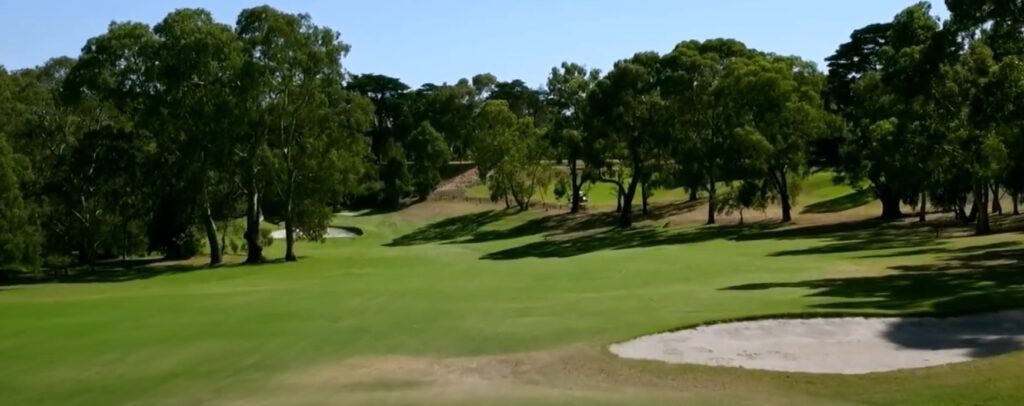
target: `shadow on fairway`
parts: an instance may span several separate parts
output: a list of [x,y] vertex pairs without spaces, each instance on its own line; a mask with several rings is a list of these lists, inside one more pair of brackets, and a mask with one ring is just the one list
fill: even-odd
[[399,247],[419,245],[447,241],[471,236],[486,225],[493,223],[517,213],[511,210],[489,210],[445,219],[425,226],[384,245],[390,247]]
[[778,222],[763,222],[740,226],[709,226],[696,228],[681,232],[669,231],[654,227],[637,227],[626,229],[615,228],[604,231],[580,235],[562,239],[552,238],[484,255],[481,259],[492,260],[513,260],[525,258],[567,258],[607,250],[621,250],[671,245],[690,244],[722,239],[732,239],[746,232],[773,228],[778,226]]
[[814,239],[823,240],[822,244],[808,248],[775,252],[771,256],[776,257],[831,254],[911,248],[921,248],[944,244],[935,228],[929,225],[916,223],[908,224],[891,224],[875,220],[794,228],[742,235],[737,238],[737,241]]
[[[946,254],[936,263],[895,266],[891,268],[896,273],[882,276],[822,279],[792,282],[747,284],[723,288],[732,291],[759,291],[775,289],[801,289],[810,291],[805,297],[829,300],[824,303],[809,306],[829,313],[846,312],[919,312],[923,310],[946,316],[950,316],[1024,307],[1024,250],[1016,243],[996,243],[941,251]],[[963,322],[942,331],[928,330],[929,337],[923,337],[918,325],[911,317],[892,326],[886,334],[888,340],[903,347],[922,349],[966,349],[972,357],[979,358],[999,355],[1024,349],[1021,342],[1009,336],[1024,334],[1024,323],[1003,323]]]
[[[611,229],[617,225],[619,214],[612,212],[601,212],[577,214],[565,213],[536,218],[507,229],[493,230],[482,230],[486,226],[519,213],[514,210],[493,210],[450,218],[425,226],[411,233],[396,239],[385,246],[397,247],[428,244],[433,243],[470,244],[490,242],[527,237],[537,235],[555,236]],[[657,221],[669,217],[693,211],[700,206],[701,202],[686,202],[652,206],[646,216],[637,214],[638,220]]]
[[897,273],[881,276],[822,279],[792,282],[747,284],[729,287],[722,290],[743,291],[756,291],[785,288],[810,290],[806,297],[834,299],[826,303],[811,305],[815,308],[833,311],[908,311],[930,309],[945,314],[966,313],[1005,308],[1024,307],[1024,249],[1005,249],[1001,243],[955,250],[935,263],[895,266],[891,268]]
[[[84,267],[75,268],[65,275],[59,271],[42,276],[26,275],[5,279],[0,279],[0,287],[9,286],[32,285],[50,283],[80,284],[99,283],[114,283],[144,280],[165,276],[185,274],[200,271],[211,271],[241,267],[257,267],[287,263],[283,258],[265,261],[259,264],[234,264],[222,265],[212,268],[204,264],[177,264],[157,265],[168,260],[160,258],[151,258],[147,259],[134,259],[126,261],[114,260],[97,263],[94,271]],[[299,256],[300,261],[305,257]]]
[[800,212],[803,214],[817,214],[838,213],[867,205],[874,199],[870,191],[856,191],[846,195],[808,205]]
[[[707,226],[683,230],[658,228],[653,226],[624,229],[610,228],[608,221],[614,223],[614,216],[606,213],[604,220],[566,225],[559,222],[559,216],[546,217],[505,231],[478,234],[461,242],[480,242],[543,233],[547,233],[544,240],[484,255],[481,259],[494,260],[512,260],[524,258],[566,258],[607,250],[616,250],[696,243],[720,239],[742,242],[768,240],[780,241],[795,240],[815,240],[819,243],[808,248],[778,251],[769,255],[775,257],[810,255],[847,254],[865,252],[860,258],[891,258],[917,255],[951,253],[945,247],[953,236],[971,236],[972,227],[945,220],[924,223],[886,222],[874,220],[807,226],[789,226],[770,220],[745,225]],[[996,233],[1017,232],[1024,226],[1024,221],[1016,217],[1001,216],[993,218],[993,228]]]
[[485,255],[482,259],[497,260],[511,260],[523,258],[566,258],[606,250],[615,250],[697,243],[722,239],[737,241],[814,239],[831,241],[819,246],[804,250],[776,252],[771,256],[808,255],[910,247],[921,247],[936,239],[924,228],[912,225],[891,225],[875,220],[824,225],[788,227],[773,220],[741,225],[705,226],[680,231],[649,227],[636,227],[628,229],[610,229],[603,232],[581,233],[563,238],[552,238]]

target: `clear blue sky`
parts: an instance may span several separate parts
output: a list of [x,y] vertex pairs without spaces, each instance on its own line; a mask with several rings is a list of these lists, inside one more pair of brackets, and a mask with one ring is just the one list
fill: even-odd
[[[665,53],[681,40],[733,37],[761,50],[796,55],[821,63],[853,30],[870,23],[887,21],[914,0],[491,0],[277,0],[268,3],[286,11],[310,13],[316,23],[336,29],[354,49],[344,63],[352,73],[379,73],[398,77],[414,87],[427,82],[450,82],[487,71],[506,81],[518,77],[533,86],[542,85],[551,67],[567,60],[606,70],[614,61],[648,49]],[[33,67],[56,55],[77,55],[87,39],[103,32],[110,21],[140,21],[154,25],[170,10],[185,7],[201,7],[210,10],[219,21],[233,23],[240,9],[269,2],[250,0],[91,0],[0,0],[0,63],[10,69]],[[944,5],[938,0],[934,12],[946,17]]]

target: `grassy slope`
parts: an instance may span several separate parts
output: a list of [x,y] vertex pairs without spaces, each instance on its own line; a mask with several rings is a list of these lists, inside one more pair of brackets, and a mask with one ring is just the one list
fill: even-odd
[[[906,404],[1024,402],[1022,353],[947,367],[854,377],[773,373],[617,360],[604,350],[607,344],[639,335],[714,320],[776,314],[814,312],[900,313],[927,310],[955,312],[1023,304],[1020,235],[1008,233],[988,237],[936,239],[930,229],[823,226],[796,231],[723,228],[641,228],[637,231],[566,236],[535,221],[536,213],[471,215],[436,223],[440,205],[389,215],[338,219],[368,231],[364,239],[299,245],[300,263],[158,273],[152,269],[119,276],[120,282],[0,287],[0,404],[115,404],[288,403],[551,403],[843,403]],[[816,198],[827,200],[849,192],[838,190]],[[280,243],[267,254],[282,256]],[[959,271],[952,275],[921,271]]]
[[[797,199],[798,203],[807,202],[827,203],[832,199],[839,201],[855,192],[848,186],[842,184],[836,185],[833,181],[833,174],[828,172],[817,172],[803,180],[801,194]],[[616,204],[617,191],[614,185],[607,183],[584,184],[583,192],[589,199],[589,205],[596,209],[614,208]],[[681,188],[666,190],[662,189],[656,190],[650,201],[656,203],[680,201],[688,198],[688,192]],[[471,198],[486,199],[490,196],[487,186],[483,184],[477,184],[466,190],[466,196]],[[536,200],[555,204],[554,185],[550,185],[546,190],[535,197]],[[848,209],[856,206],[842,207]],[[639,197],[634,203],[639,203]],[[728,186],[722,185],[723,190]],[[568,203],[562,200],[563,204]]]

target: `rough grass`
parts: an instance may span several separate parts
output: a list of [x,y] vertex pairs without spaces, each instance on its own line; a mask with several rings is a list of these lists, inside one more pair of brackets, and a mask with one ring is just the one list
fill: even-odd
[[[1024,306],[1024,251],[1017,219],[998,217],[999,235],[967,238],[967,229],[936,230],[940,223],[883,225],[867,220],[784,228],[769,220],[745,226],[664,225],[687,207],[665,206],[630,231],[608,229],[612,215],[595,213],[579,217],[538,212],[518,213],[467,203],[430,203],[389,214],[337,218],[336,223],[366,230],[363,238],[298,244],[299,263],[245,267],[230,265],[210,270],[187,263],[168,268],[156,263],[127,269],[106,268],[75,283],[0,287],[0,405],[206,404],[720,404],[1022,404],[1023,353],[949,366],[865,376],[804,375],[620,360],[607,353],[606,345],[641,335],[712,321],[780,314],[892,314],[926,312],[955,313]],[[274,244],[267,255],[280,258],[284,244]],[[839,190],[817,198],[827,201],[847,193]]]

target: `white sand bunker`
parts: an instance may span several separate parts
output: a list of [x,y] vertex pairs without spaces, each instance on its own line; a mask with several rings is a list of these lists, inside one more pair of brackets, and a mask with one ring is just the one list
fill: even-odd
[[845,318],[790,320],[768,320],[719,324],[675,332],[648,336],[610,346],[611,352],[624,358],[778,371],[818,373],[859,374],[943,365],[1000,355],[1024,349],[1024,310],[945,319],[929,318]]
[[[328,239],[351,238],[355,238],[362,235],[362,231],[354,228],[328,227],[323,238]],[[286,231],[282,229],[280,230],[276,230],[271,233],[271,238],[275,240],[282,240],[286,239]],[[300,234],[297,238],[303,238]]]

